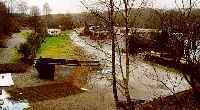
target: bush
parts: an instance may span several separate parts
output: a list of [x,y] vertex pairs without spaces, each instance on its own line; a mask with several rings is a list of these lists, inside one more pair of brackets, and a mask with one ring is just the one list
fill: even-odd
[[31,54],[31,49],[30,45],[31,44],[25,43],[21,45],[20,46],[20,47],[18,51],[23,54],[23,57],[28,59]]

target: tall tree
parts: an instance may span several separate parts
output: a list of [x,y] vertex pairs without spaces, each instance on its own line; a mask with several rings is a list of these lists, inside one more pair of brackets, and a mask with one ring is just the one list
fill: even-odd
[[45,3],[43,6],[43,14],[45,15],[44,26],[44,32],[43,32],[45,37],[46,36],[47,36],[48,29],[48,25],[49,17],[51,15],[49,15],[51,11],[50,7],[48,3]]
[[8,34],[9,35],[15,32],[18,32],[19,30],[19,26],[17,21],[13,15],[11,14],[10,13],[10,9],[7,7],[5,2],[0,2],[0,33]]
[[117,81],[116,77],[115,64],[115,48],[116,42],[115,37],[114,22],[114,4],[113,0],[110,0],[110,9],[107,10],[110,10],[109,13],[110,27],[109,25],[110,29],[110,33],[112,41],[112,75],[113,79],[112,77],[113,82],[112,80],[113,92],[115,101],[117,108],[118,106],[118,101],[119,103],[117,88]]
[[20,15],[24,16],[28,14],[28,7],[26,2],[25,1],[21,1],[21,3],[20,1],[17,7],[17,13],[22,14]]
[[50,14],[51,10],[51,9],[48,3],[45,3],[43,6],[43,14],[47,16]]
[[127,100],[128,106],[129,108],[131,105],[131,99],[129,91],[129,86],[128,88],[129,84],[129,79],[130,73],[129,64],[130,66],[129,61],[129,48],[128,50],[129,46],[129,35],[128,37],[129,31],[129,17],[128,13],[129,9],[128,11],[129,0],[123,0],[124,4],[125,14],[124,18],[125,22],[124,27],[125,25],[125,46],[126,44],[125,48],[126,52],[125,51],[126,55],[126,77],[123,77],[124,84],[125,88],[124,87],[125,91],[125,95]]
[[33,5],[30,9],[30,16],[31,14],[30,21],[31,27],[32,27],[35,33],[36,33],[39,27],[39,23],[41,19],[40,18],[40,11],[38,7],[34,6]]

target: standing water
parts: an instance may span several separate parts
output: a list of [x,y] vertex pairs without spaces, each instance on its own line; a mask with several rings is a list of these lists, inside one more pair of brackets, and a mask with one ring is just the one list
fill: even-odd
[[[129,85],[131,95],[134,99],[138,99],[151,100],[158,97],[162,96],[166,96],[189,89],[190,87],[186,80],[184,78],[180,73],[168,71],[162,68],[156,67],[142,61],[139,60],[135,62],[130,61],[130,70],[135,70],[131,72],[130,77]],[[87,37],[82,36],[78,36],[77,32],[72,32],[70,36],[72,41],[78,46],[82,48],[88,54],[99,60],[101,64],[105,65],[104,66],[102,70],[103,71],[98,74],[110,75],[108,74],[111,73],[111,53],[112,55],[111,45],[107,43],[108,44],[102,44],[101,48],[100,49],[97,43],[97,42],[91,40]],[[119,56],[116,52],[116,71],[120,71],[117,69],[119,68],[118,64],[120,63]],[[122,57],[122,67],[125,67],[125,58],[123,54]],[[107,83],[104,80],[99,83],[102,86]],[[118,77],[120,80],[120,73]],[[98,81],[93,81],[96,82]]]
[[10,95],[7,93],[5,89],[2,88],[8,87],[14,85],[14,83],[12,79],[11,73],[6,73],[4,74],[0,74],[0,110],[23,110],[27,108],[29,108],[29,104],[28,101],[24,100],[12,100]]

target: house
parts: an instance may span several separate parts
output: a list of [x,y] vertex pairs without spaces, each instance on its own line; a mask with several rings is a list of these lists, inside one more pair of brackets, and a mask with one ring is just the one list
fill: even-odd
[[0,74],[0,87],[6,87],[14,85],[14,83],[12,79],[11,73],[3,73],[5,74]]
[[2,88],[7,87],[14,85],[14,83],[12,79],[11,73],[3,73],[5,74],[0,74],[0,99],[3,98],[2,92]]
[[61,34],[61,29],[48,29],[48,34],[52,36],[56,36]]

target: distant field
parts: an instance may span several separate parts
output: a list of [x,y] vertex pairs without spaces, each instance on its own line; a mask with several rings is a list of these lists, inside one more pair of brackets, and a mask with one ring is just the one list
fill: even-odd
[[74,47],[69,36],[69,32],[66,32],[59,36],[53,37],[48,37],[42,45],[39,51],[38,57],[42,57],[51,58],[63,58],[67,59],[80,58],[80,50],[76,47]]

